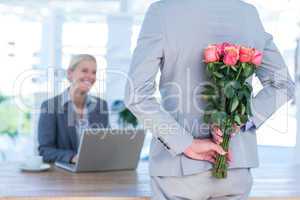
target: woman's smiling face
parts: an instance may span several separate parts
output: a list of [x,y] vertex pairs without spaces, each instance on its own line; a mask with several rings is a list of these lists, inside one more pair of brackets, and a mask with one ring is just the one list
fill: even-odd
[[97,66],[96,62],[89,60],[83,60],[74,68],[76,69],[69,69],[68,72],[68,77],[72,84],[72,87],[75,87],[77,90],[78,88],[80,92],[85,93],[89,92],[89,91],[94,84],[96,80]]

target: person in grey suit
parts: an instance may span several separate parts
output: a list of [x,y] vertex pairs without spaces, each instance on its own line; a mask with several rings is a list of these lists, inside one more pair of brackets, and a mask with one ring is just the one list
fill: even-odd
[[38,140],[39,144],[38,149],[40,154],[45,162],[52,162],[59,161],[71,163],[77,163],[77,151],[81,136],[85,128],[105,128],[109,127],[108,107],[105,100],[91,96],[88,93],[96,80],[96,75],[97,67],[96,60],[93,56],[85,54],[80,54],[73,57],[68,68],[68,78],[71,83],[71,86],[61,94],[42,103],[38,127]]
[[[153,138],[151,143],[149,168],[151,177],[151,183],[154,200],[222,200],[247,199],[252,185],[251,169],[258,166],[256,131],[277,109],[294,96],[294,84],[282,57],[273,41],[272,35],[266,33],[255,7],[239,0],[163,0],[153,3],[147,11],[133,56],[126,88],[126,104],[144,126],[152,132]],[[227,179],[219,180],[212,177],[211,173],[213,157],[217,154],[225,154],[219,145],[213,140],[215,133],[210,131],[210,125],[203,124],[203,110],[206,104],[200,97],[202,85],[209,81],[203,61],[203,51],[208,45],[226,42],[252,47],[262,51],[264,56],[262,64],[255,73],[264,87],[252,100],[253,116],[249,122],[252,126],[241,132],[232,138],[230,147],[232,156]],[[156,77],[160,70],[159,88],[161,99],[157,99],[155,95],[156,87]],[[252,83],[252,78],[247,81]]]

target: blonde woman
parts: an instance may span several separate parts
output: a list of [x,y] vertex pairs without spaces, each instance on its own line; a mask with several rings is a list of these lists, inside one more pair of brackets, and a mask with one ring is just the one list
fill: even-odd
[[97,67],[96,59],[93,56],[85,54],[81,54],[73,57],[67,71],[68,80],[70,81],[70,87],[61,94],[42,103],[41,109],[41,113],[38,126],[38,137],[39,145],[38,149],[45,162],[50,162],[61,161],[71,163],[77,163],[77,151],[80,139],[84,129],[87,128],[105,128],[109,127],[108,108],[105,100],[91,96],[88,93],[96,81]]

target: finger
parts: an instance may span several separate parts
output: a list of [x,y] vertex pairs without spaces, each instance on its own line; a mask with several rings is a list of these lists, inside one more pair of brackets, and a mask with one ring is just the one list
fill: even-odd
[[216,163],[216,159],[212,156],[211,156],[208,154],[204,156],[204,160],[208,161],[214,164]]
[[223,142],[223,137],[216,135],[215,134],[214,139],[215,143],[220,144]]
[[188,158],[195,160],[207,161],[213,163],[213,164],[216,163],[216,158],[217,154],[214,152],[213,151],[205,153],[199,154],[196,153],[192,151],[186,151],[185,154]]
[[223,136],[223,133],[219,127],[219,126],[214,124],[213,126],[212,124],[212,130],[213,134],[215,134],[219,136]]
[[205,153],[198,154],[193,151],[187,151],[186,150],[185,155],[191,159],[195,160],[208,161],[208,162],[215,163],[216,161],[216,155],[218,155],[214,152],[213,151]]
[[214,129],[214,133],[219,136],[223,136],[223,133],[219,127],[215,127]]
[[223,134],[222,131],[220,129],[216,128],[211,132],[214,134],[212,134],[214,142],[218,144],[221,144],[223,141],[223,136],[222,138]]
[[217,133],[219,136],[223,136],[223,133],[220,128],[217,128]]
[[213,139],[215,143],[220,144],[223,142],[223,137],[213,134]]
[[185,155],[190,158],[194,160],[204,160],[204,156],[202,154],[198,154],[193,151],[189,151],[185,152]]
[[223,134],[221,133],[216,132],[218,131],[213,131],[212,135],[217,138],[219,137],[223,137]]
[[189,155],[193,153],[191,152],[193,152],[191,148],[187,148],[184,152],[184,154],[188,156]]
[[214,151],[209,151],[208,154],[215,159],[217,158],[218,154]]
[[212,150],[221,155],[226,155],[226,153],[222,147],[221,146],[214,143],[211,143],[211,147],[210,145],[211,149]]

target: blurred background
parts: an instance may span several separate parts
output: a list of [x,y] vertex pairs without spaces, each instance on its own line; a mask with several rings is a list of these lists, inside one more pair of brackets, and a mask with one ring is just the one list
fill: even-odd
[[[98,80],[92,91],[96,96],[100,96],[107,100],[112,107],[117,100],[123,100],[124,87],[132,53],[135,47],[141,24],[146,10],[153,0],[28,0],[24,1],[18,0],[0,0],[0,59],[1,63],[0,84],[0,162],[21,160],[35,153],[36,143],[36,126],[39,114],[40,103],[44,100],[62,92],[68,85],[65,75],[65,70],[72,55],[80,53],[88,53],[97,57],[98,67]],[[265,27],[273,36],[288,65],[291,74],[297,82],[298,72],[297,68],[300,64],[300,0],[247,0],[257,7]],[[297,129],[297,102],[293,101],[279,110],[257,133],[261,158],[265,162],[276,162],[271,158],[281,156],[280,162],[289,163],[299,162],[300,158],[294,155],[300,154],[300,133]],[[141,157],[143,159],[147,159],[151,134],[148,134]],[[113,127],[118,127],[117,118],[118,113],[111,107],[111,123]],[[260,83],[255,79],[255,93],[261,89]],[[276,149],[276,155],[272,153]]]

